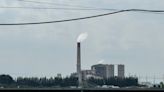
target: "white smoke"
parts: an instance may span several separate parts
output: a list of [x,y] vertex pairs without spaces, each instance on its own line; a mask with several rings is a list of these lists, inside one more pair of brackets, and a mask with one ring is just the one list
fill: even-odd
[[103,64],[104,62],[104,60],[100,60],[99,62],[98,60],[98,64]]
[[85,40],[87,38],[88,34],[87,32],[83,33],[82,33],[78,36],[77,41],[77,42],[81,42]]

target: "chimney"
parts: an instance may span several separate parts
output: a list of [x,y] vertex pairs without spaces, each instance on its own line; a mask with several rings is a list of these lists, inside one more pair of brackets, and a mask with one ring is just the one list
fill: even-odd
[[78,42],[77,45],[77,67],[78,81],[78,86],[81,87],[82,87],[82,80],[81,67],[81,51],[80,42]]

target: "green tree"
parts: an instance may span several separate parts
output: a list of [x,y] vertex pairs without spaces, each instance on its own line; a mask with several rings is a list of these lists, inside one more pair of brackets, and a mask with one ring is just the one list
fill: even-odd
[[164,83],[162,82],[160,82],[161,87],[164,88]]
[[11,76],[9,75],[0,75],[0,84],[8,84],[9,85],[15,82]]

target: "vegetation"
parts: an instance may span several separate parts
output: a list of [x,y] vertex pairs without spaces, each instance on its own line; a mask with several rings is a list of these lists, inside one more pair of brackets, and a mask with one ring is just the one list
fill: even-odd
[[132,86],[138,86],[138,79],[133,77],[123,78],[113,77],[115,78],[103,79],[98,79],[90,78],[88,81],[88,83],[94,83],[101,86],[104,85],[112,85],[121,87]]
[[[52,88],[65,87],[76,86],[77,88],[78,84],[78,79],[75,77],[68,77],[62,78],[58,77],[50,78],[42,77],[44,78],[31,77],[27,78],[29,77],[19,77],[14,80],[10,75],[0,75],[0,87],[7,88]],[[125,78],[121,78],[113,77],[115,78],[105,79],[97,79],[91,78],[85,81],[86,85],[93,85],[91,86],[87,86],[90,87],[94,87],[100,85],[98,86],[107,85],[113,85],[122,87],[129,86],[137,86],[138,84],[138,79],[136,78],[131,77]]]
[[162,82],[160,82],[161,88],[164,88],[164,83]]

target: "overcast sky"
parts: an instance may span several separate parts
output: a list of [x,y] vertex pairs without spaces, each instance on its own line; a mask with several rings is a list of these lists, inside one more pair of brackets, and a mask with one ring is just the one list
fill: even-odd
[[[88,37],[82,44],[82,69],[90,69],[91,65],[97,64],[101,60],[108,64],[125,64],[125,70],[127,77],[129,74],[133,75],[135,74],[139,76],[153,76],[162,77],[164,74],[163,70],[164,60],[164,20],[163,18],[164,14],[143,13],[139,12],[126,12],[118,14],[102,17],[85,20],[75,21],[62,23],[50,24],[37,25],[19,26],[0,26],[0,74],[9,74],[14,77],[21,76],[36,76],[40,77],[47,76],[47,77],[56,76],[57,73],[60,73],[64,76],[76,71],[76,39],[80,33],[88,32]],[[8,9],[0,8],[0,23],[8,23],[31,22],[48,21],[81,17],[111,12],[113,11],[91,11],[59,10],[16,9]],[[97,7],[98,8],[125,9],[137,8],[142,9],[152,9],[164,10],[164,0],[32,0],[35,1],[41,1],[46,2],[76,5]],[[0,7],[6,6],[31,7],[69,7],[67,6],[63,6],[40,4],[26,2],[22,2],[18,0],[0,0]]]

